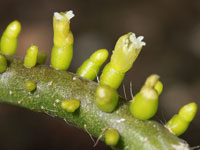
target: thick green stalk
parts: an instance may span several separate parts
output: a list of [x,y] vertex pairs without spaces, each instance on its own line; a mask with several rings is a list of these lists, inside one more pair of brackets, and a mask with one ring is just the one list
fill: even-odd
[[[120,98],[119,105],[115,111],[111,113],[106,113],[99,110],[94,103],[95,95],[95,90],[98,86],[97,83],[93,82],[71,73],[63,71],[58,71],[43,65],[37,66],[30,69],[24,67],[21,59],[9,58],[9,65],[6,71],[0,74],[0,102],[16,105],[30,109],[34,111],[43,112],[49,115],[53,115],[65,120],[78,127],[88,131],[92,135],[97,137],[101,136],[106,129],[111,128],[117,129],[120,135],[120,139],[118,145],[112,148],[118,150],[189,150],[189,147],[187,143],[170,133],[165,127],[158,123],[150,120],[142,121],[134,118],[129,111],[128,103],[124,99]],[[66,112],[61,106],[61,100],[72,99],[72,97],[81,101],[80,109],[73,113]],[[33,92],[28,92],[24,87],[24,82],[28,80],[36,82],[37,86],[36,90]]]

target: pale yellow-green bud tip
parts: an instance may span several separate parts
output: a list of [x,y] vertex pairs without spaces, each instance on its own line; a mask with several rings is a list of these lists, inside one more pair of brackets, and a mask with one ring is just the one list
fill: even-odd
[[58,47],[65,46],[67,45],[68,46],[72,44],[73,44],[73,36],[70,30],[70,18],[71,20],[74,16],[73,11],[69,10],[71,11],[63,12],[59,12],[61,13],[55,12],[54,13],[53,21],[54,35],[54,45]]
[[108,57],[109,54],[107,50],[105,49],[102,49],[98,50],[92,54],[90,58],[93,62],[99,66],[100,66],[105,62]]
[[19,21],[15,20],[16,21],[11,22],[7,27],[4,33],[5,35],[11,38],[16,38],[19,34],[21,30],[21,25]]
[[146,43],[142,41],[144,37],[142,36],[138,36],[140,37],[136,38],[135,34],[130,32],[130,33],[124,35],[119,38],[115,46],[115,48],[113,52],[113,54],[111,58],[111,63],[112,65],[117,71],[122,72],[126,72],[131,68],[133,64],[140,52],[142,47],[146,45]]
[[19,21],[14,21],[10,23],[7,27],[2,36],[0,41],[0,45],[1,53],[5,54],[6,55],[14,55],[16,52],[17,46],[18,36],[21,30],[21,25]]
[[155,86],[159,79],[159,76],[157,74],[153,74],[151,75],[146,79],[145,84],[146,85],[153,87]]
[[154,87],[160,96],[161,92],[162,94],[163,89],[163,85],[161,81],[158,81],[155,85]]
[[194,102],[187,104],[183,106],[180,110],[178,114],[175,115],[167,122],[166,127],[167,128],[173,133],[178,136],[184,133],[187,129],[190,123],[194,118],[197,112],[198,107],[196,103]]
[[145,85],[145,87],[144,85],[140,91],[143,96],[148,99],[158,99],[158,95],[157,91],[153,88],[149,86]]
[[191,102],[193,103],[190,103],[186,105],[183,106],[180,110],[178,114],[180,115],[178,116],[180,116],[185,120],[189,122],[191,122],[194,118],[197,112],[198,108],[197,104],[195,102]]

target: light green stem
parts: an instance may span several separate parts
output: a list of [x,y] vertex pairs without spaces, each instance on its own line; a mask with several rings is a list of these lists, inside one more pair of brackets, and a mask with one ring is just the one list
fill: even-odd
[[[128,102],[121,98],[119,100],[119,104],[115,111],[111,113],[107,113],[100,111],[94,103],[95,93],[97,87],[97,83],[85,79],[81,77],[68,72],[55,70],[46,66],[37,66],[30,69],[23,66],[23,61],[15,58],[9,58],[9,66],[5,72],[0,75],[0,103],[8,103],[29,109],[34,111],[43,112],[49,115],[58,117],[65,120],[74,125],[87,131],[94,136],[97,137],[101,136],[106,129],[111,128],[118,130],[120,137],[118,144],[112,148],[116,150],[184,150],[189,150],[188,144],[172,134],[162,125],[154,121],[150,120],[143,121],[137,119],[132,116],[129,110]],[[80,107],[75,113],[67,113],[61,106],[62,100],[71,99],[73,98],[80,100]],[[24,81],[31,80],[37,82],[37,89],[32,93],[28,92],[24,87]],[[102,138],[103,142],[104,138]]]

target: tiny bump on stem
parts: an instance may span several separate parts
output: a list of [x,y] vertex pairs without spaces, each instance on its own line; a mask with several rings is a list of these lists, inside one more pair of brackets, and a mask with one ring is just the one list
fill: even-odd
[[117,91],[114,89],[108,86],[104,85],[98,85],[98,86],[96,90],[96,96],[95,101],[96,105],[101,111],[109,113],[113,112],[116,107],[117,106],[119,97]]
[[110,146],[116,146],[118,143],[120,136],[117,130],[112,128],[111,129],[107,129],[104,133],[105,139],[105,143]]
[[160,77],[156,74],[153,74],[148,77],[147,78],[145,82],[145,85],[149,86],[154,87],[159,80]]
[[71,113],[76,111],[80,106],[80,101],[76,99],[73,99],[69,100],[65,100],[61,102],[61,107],[67,111],[67,112],[71,112]]
[[33,92],[36,88],[36,83],[34,81],[28,80],[30,81],[26,81],[24,84],[25,89],[30,92]]

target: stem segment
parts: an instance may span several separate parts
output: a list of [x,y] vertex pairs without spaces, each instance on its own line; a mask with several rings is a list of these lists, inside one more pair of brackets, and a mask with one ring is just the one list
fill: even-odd
[[[81,77],[68,72],[55,70],[46,66],[37,66],[30,69],[24,67],[22,60],[14,58],[8,58],[9,66],[6,72],[0,74],[0,102],[4,103],[8,103],[26,108],[32,110],[45,113],[51,115],[64,119],[78,127],[84,129],[85,126],[88,132],[94,136],[99,137],[107,128],[114,128],[119,132],[120,138],[118,144],[112,148],[118,150],[189,150],[188,144],[172,134],[162,125],[154,121],[149,120],[143,121],[134,118],[129,111],[128,103],[124,99],[120,98],[118,107],[113,113],[106,113],[99,110],[94,103],[95,97],[95,91],[97,87],[97,83],[85,79]],[[77,99],[81,101],[80,109],[73,113],[66,112],[61,106],[62,100],[73,98]],[[33,93],[27,92],[24,86],[24,80],[32,80],[37,82],[37,88]]]

